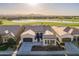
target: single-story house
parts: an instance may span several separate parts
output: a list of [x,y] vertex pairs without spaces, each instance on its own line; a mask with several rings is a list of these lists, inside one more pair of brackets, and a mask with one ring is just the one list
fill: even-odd
[[52,28],[56,34],[57,38],[58,36],[59,41],[63,41],[63,40],[67,41],[65,40],[69,41],[73,41],[73,40],[77,41],[78,40],[79,42],[79,28],[73,27],[75,28],[71,27],[65,27],[53,26]]
[[70,33],[73,37],[73,39],[77,41],[78,39],[79,41],[79,28],[72,28],[66,27],[64,30],[64,31],[67,30],[66,32]]
[[5,30],[3,34],[0,34],[1,35],[1,39],[0,43],[7,43],[9,38],[15,38],[15,35],[11,32],[10,32],[7,30]]
[[17,38],[17,34],[18,34],[21,27],[17,25],[0,25],[0,34],[2,38],[2,40],[0,40],[0,42],[5,43],[6,43],[8,38],[13,37]]
[[65,28],[67,27],[60,27],[54,26],[51,28],[55,31],[56,35],[58,38],[60,42],[68,40],[66,41],[73,41],[73,37],[70,33],[72,30],[68,32],[65,32],[69,30],[69,29],[66,30]]
[[36,36],[35,34],[35,38],[37,42],[41,42],[43,38],[43,35],[46,30],[48,30],[52,31],[52,28],[49,26],[41,25],[37,25],[35,26],[25,26],[25,31],[29,30],[30,29],[35,32]]
[[[44,26],[38,25],[40,26],[36,25],[38,26],[25,26],[25,30],[21,35],[21,40],[25,42],[40,42],[44,44],[42,45],[50,45],[48,44],[56,45],[56,37],[53,32],[52,28],[49,26]],[[47,40],[49,43],[46,43]],[[53,43],[52,44],[52,42],[53,42]]]

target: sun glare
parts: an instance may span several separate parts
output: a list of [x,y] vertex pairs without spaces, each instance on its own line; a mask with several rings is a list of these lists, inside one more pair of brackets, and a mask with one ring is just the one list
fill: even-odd
[[34,6],[32,5],[37,5],[39,3],[36,3],[30,2],[26,4],[31,5]]

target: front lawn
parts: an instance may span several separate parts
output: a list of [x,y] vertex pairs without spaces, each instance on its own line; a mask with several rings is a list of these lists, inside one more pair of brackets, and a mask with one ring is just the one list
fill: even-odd
[[63,47],[55,46],[33,46],[31,50],[32,51],[60,51],[65,50]]

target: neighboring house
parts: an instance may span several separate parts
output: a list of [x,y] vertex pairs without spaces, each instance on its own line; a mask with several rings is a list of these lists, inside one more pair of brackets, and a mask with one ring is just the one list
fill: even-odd
[[[66,41],[70,40],[68,41],[73,41],[73,37],[69,32],[65,32],[68,31],[69,29],[66,30],[65,27],[61,27],[53,26],[52,28],[56,34],[56,35],[58,38],[60,42],[68,40]],[[65,31],[64,30],[65,28]]]
[[72,33],[70,33],[74,36],[74,40],[79,41],[79,29],[73,29]]
[[[24,42],[40,42],[44,44],[42,45],[51,45],[49,44],[53,45],[56,45],[56,37],[53,33],[53,31],[51,27],[49,26],[25,26],[25,30],[21,35],[21,40]],[[46,43],[47,42],[49,43]]]
[[1,39],[0,42],[1,40],[3,44],[4,43],[8,41],[6,40],[11,37],[12,38],[13,37],[17,38],[17,34],[19,33],[20,27],[21,26],[13,25],[0,25],[0,35],[2,36],[2,40]]
[[77,28],[71,28],[67,27],[63,30],[67,29],[67,31],[66,32],[71,34],[73,36],[73,40],[78,41],[79,41],[79,29]]
[[7,43],[9,38],[15,38],[15,36],[11,31],[10,33],[7,29],[6,31],[5,29],[4,34],[2,34],[2,43]]
[[79,29],[78,28],[66,27],[62,27],[54,26],[51,28],[55,31],[57,38],[58,36],[59,41],[61,42],[65,40],[65,41],[68,40],[66,41],[70,40],[69,41],[77,40],[75,41],[79,40]]

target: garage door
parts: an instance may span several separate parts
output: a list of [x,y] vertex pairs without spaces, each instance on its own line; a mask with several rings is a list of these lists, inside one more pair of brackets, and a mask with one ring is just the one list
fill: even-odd
[[32,42],[32,38],[23,38],[23,41],[26,42]]
[[63,42],[70,42],[71,40],[71,38],[63,38],[63,40],[62,38]]

